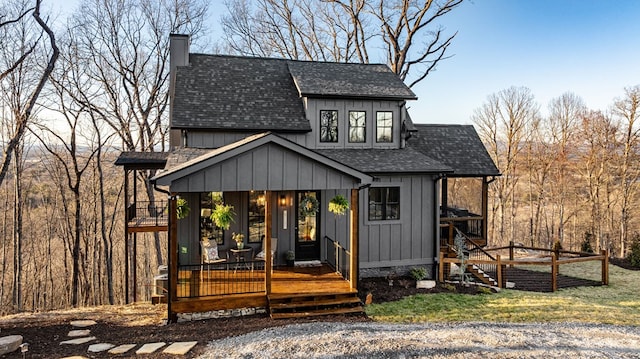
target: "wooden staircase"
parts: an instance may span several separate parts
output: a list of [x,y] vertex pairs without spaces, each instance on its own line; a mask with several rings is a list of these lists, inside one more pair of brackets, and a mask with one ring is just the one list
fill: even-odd
[[496,279],[495,279],[485,272],[480,268],[475,265],[467,265],[467,271],[472,274],[475,278],[486,284],[490,286],[498,287],[498,283]]
[[364,311],[360,300],[357,295],[357,290],[350,292],[336,292],[314,293],[292,294],[273,294],[268,296],[268,300],[269,310],[271,318],[276,319],[298,318],[327,315],[355,313],[361,313]]

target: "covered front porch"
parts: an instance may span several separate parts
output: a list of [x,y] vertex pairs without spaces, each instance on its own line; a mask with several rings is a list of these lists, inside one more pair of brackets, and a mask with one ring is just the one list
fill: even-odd
[[[274,313],[293,315],[331,308],[350,311],[357,299],[358,204],[360,187],[371,182],[371,177],[273,134],[262,134],[228,145],[172,167],[154,179],[157,186],[167,186],[170,199],[169,215],[168,305],[170,320],[179,313],[200,312],[244,308],[267,308],[274,317]],[[212,228],[206,222],[213,205],[203,199],[215,196],[220,205],[233,206],[235,219],[227,229]],[[329,199],[338,195],[346,197],[350,203],[348,211],[339,219],[327,211]],[[178,220],[178,198],[188,203],[194,215]],[[307,267],[284,267],[284,256],[293,251],[297,263],[314,264]],[[202,255],[205,242],[216,247],[214,260],[205,260]],[[234,240],[238,233],[243,235],[241,248]],[[303,210],[311,201],[314,211]]]

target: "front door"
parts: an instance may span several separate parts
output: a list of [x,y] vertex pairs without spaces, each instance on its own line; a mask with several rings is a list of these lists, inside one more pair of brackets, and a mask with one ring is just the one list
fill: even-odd
[[296,260],[300,261],[309,260],[320,260],[320,234],[318,230],[319,218],[319,192],[315,191],[305,191],[303,192],[298,192],[296,198],[296,233],[295,254]]

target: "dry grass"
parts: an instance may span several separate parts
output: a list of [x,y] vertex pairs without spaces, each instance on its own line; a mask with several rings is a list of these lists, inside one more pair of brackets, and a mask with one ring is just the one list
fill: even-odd
[[28,313],[21,313],[2,317],[3,323],[23,323],[27,322],[31,325],[36,325],[39,323],[49,323],[53,317],[61,322],[86,319],[107,322],[107,321],[115,325],[126,326],[133,326],[156,325],[160,324],[167,314],[167,309],[166,305],[152,305],[148,303],[137,303],[126,305],[102,306],[68,309],[44,312]]
[[[640,271],[631,271],[610,265],[610,285],[599,287],[585,287],[565,289],[552,293],[540,293],[511,290],[504,290],[497,294],[488,294],[471,296],[460,294],[444,294],[416,295],[397,302],[369,305],[365,311],[374,320],[395,322],[456,321],[525,322],[571,322],[602,323],[624,325],[640,325],[640,298],[638,294],[638,283],[640,283]],[[560,273],[567,275],[590,278],[598,278],[600,271],[599,263],[588,262],[564,266]]]

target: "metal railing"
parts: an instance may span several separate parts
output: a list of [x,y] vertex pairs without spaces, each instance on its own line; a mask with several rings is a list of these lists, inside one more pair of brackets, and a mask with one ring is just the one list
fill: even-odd
[[351,260],[351,252],[346,249],[339,243],[328,236],[324,236],[326,247],[327,260],[327,264],[333,267],[335,271],[339,274],[346,280],[350,280],[351,276],[351,270],[350,266]]
[[178,281],[176,290],[178,298],[189,298],[237,294],[260,293],[265,292],[265,262],[260,260],[252,261],[226,261],[213,264],[191,265],[178,265]]
[[168,224],[168,202],[165,200],[151,202],[149,201],[139,201],[132,204],[127,208],[127,221],[131,224],[139,226],[164,226]]
[[451,224],[457,229],[462,232],[471,239],[483,239],[484,241],[483,234],[483,217],[479,216],[468,216],[466,217],[441,217],[440,220],[441,224]]

